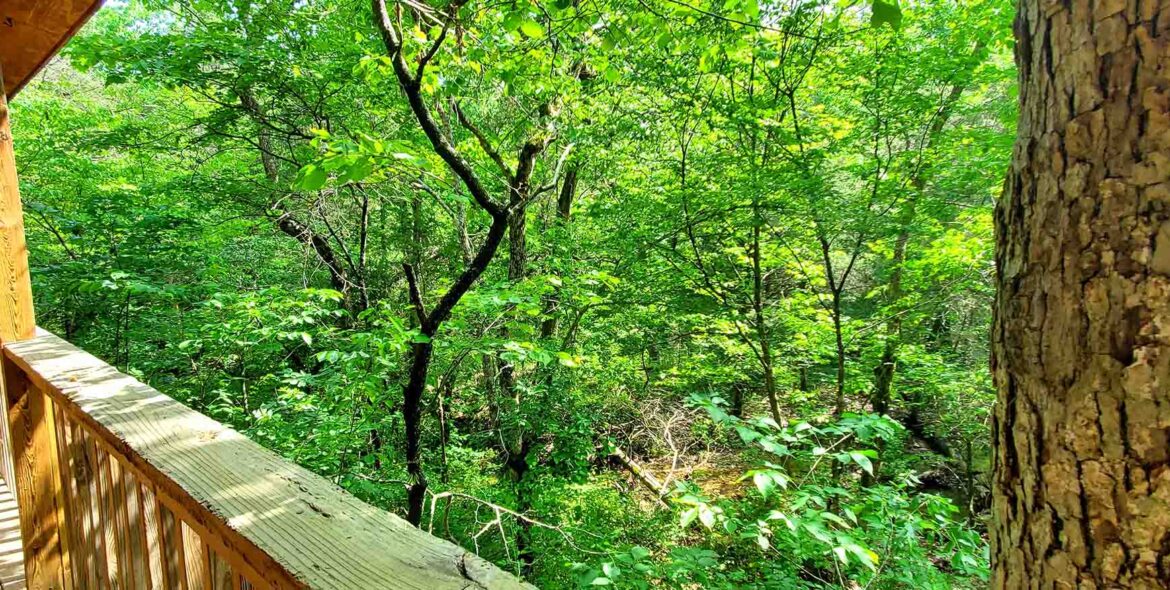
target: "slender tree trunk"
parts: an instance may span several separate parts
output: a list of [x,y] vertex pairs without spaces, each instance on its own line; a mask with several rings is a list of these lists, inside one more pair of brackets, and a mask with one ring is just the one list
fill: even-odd
[[834,290],[832,294],[832,315],[836,349],[836,385],[834,401],[834,416],[840,417],[845,411],[846,353],[843,335],[841,300],[841,294],[839,290]]
[[[383,0],[372,0],[372,12],[401,89],[421,129],[430,141],[433,151],[462,182],[478,206],[493,218],[488,234],[472,260],[429,312],[411,266],[404,265],[412,305],[428,342],[413,345],[410,377],[403,389],[408,470],[411,480],[408,497],[410,522],[419,525],[427,484],[420,457],[420,406],[432,352],[430,340],[450,315],[453,309],[482,274],[495,255],[505,233],[510,231],[516,216],[523,218],[530,190],[529,184],[537,158],[547,147],[553,135],[542,133],[527,140],[520,149],[514,174],[510,171],[484,135],[459,111],[456,103],[451,103],[462,125],[473,134],[509,180],[507,204],[502,204],[494,200],[471,165],[456,149],[449,136],[442,131],[433,117],[421,89],[420,81],[427,63],[446,37],[446,25],[430,51],[409,65],[403,52],[402,35]],[[453,5],[445,17],[453,20],[459,5]]]
[[1163,1],[1042,2],[1021,0],[1016,21],[1021,116],[1011,170],[996,212],[998,290],[992,336],[993,371],[998,393],[993,425],[994,475],[991,533],[994,588],[1170,588],[1170,119],[1170,3]]
[[422,400],[426,385],[433,349],[432,340],[456,304],[478,279],[493,259],[510,222],[506,213],[495,216],[484,241],[473,260],[459,276],[431,311],[427,314],[412,267],[405,265],[411,300],[415,307],[422,334],[427,337],[427,341],[412,344],[409,362],[410,370],[407,382],[403,387],[403,408],[406,463],[410,481],[408,487],[408,521],[417,526],[421,521],[428,483],[422,463],[421,450],[421,432]]
[[408,487],[408,521],[417,526],[421,521],[428,482],[421,460],[421,437],[422,397],[425,391],[428,371],[433,349],[431,342],[413,344],[411,348],[410,371],[408,381],[403,390],[403,414],[404,420],[406,465],[410,483]]
[[416,190],[412,195],[410,202],[410,217],[409,222],[411,242],[408,248],[411,260],[416,272],[421,275],[423,271],[425,232],[424,231],[422,213],[422,197]]
[[[568,168],[558,196],[557,207],[557,220],[555,226],[567,231],[571,218],[572,205],[576,190],[579,171],[579,164],[573,161]],[[559,288],[545,302],[545,318],[541,326],[541,338],[546,339],[550,338],[556,334],[558,325],[558,319],[557,310],[559,306]],[[561,236],[567,241],[570,236]]]
[[834,417],[839,417],[844,413],[845,405],[846,364],[845,347],[843,336],[842,293],[848,275],[848,268],[839,279],[835,273],[832,260],[830,243],[825,236],[819,234],[818,239],[822,253],[822,264],[830,296],[829,310],[831,314],[835,339],[836,361],[836,372],[833,411]]
[[[886,339],[878,366],[874,368],[875,380],[874,392],[871,398],[874,413],[886,414],[890,408],[892,387],[895,375],[901,341],[902,319],[898,309],[894,309],[903,296],[902,281],[910,225],[915,216],[916,204],[910,203],[910,209],[903,219],[902,227],[896,240],[888,289],[888,302],[893,314],[886,324]],[[952,457],[951,447],[945,438],[932,431],[923,418],[922,411],[922,401],[918,396],[903,392],[905,399],[905,415],[898,420],[917,439],[922,442],[933,452],[944,457]],[[915,180],[916,190],[922,189]]]
[[829,242],[821,236],[820,240],[823,256],[823,264],[830,294],[829,310],[831,315],[835,339],[835,364],[836,370],[833,411],[833,416],[838,417],[844,412],[845,406],[846,361],[843,334],[842,301],[841,292],[844,284],[839,284],[836,280],[831,259]]
[[[752,302],[757,339],[759,346],[759,359],[763,373],[765,394],[774,421],[781,425],[787,425],[787,421],[781,411],[777,394],[772,350],[770,344],[770,338],[764,306],[764,298],[761,241],[761,231],[762,219],[758,195],[754,195],[752,204],[753,212],[752,245],[751,252],[753,285]],[[742,399],[738,409],[742,413]]]
[[[306,223],[301,222],[292,213],[281,208],[280,214],[275,221],[277,226],[283,233],[300,241],[306,246],[310,247],[325,265],[329,273],[331,287],[344,295],[345,307],[353,312],[362,311],[368,303],[365,294],[364,273],[360,273],[359,302],[356,306],[352,301],[350,291],[351,279],[344,264],[326,237],[315,231]],[[240,104],[257,125],[257,145],[261,162],[266,177],[274,186],[280,182],[280,170],[272,145],[271,131],[266,124],[268,120],[264,109],[249,89],[240,89],[238,93]],[[365,212],[361,221],[365,222]]]
[[883,350],[879,363],[875,369],[875,385],[871,403],[876,414],[886,414],[889,409],[892,388],[901,336],[902,320],[900,313],[895,307],[902,297],[901,281],[909,236],[909,226],[914,217],[915,202],[908,205],[910,212],[906,216],[895,242],[889,280],[887,284],[887,305],[892,315],[886,323],[886,339],[883,345]]
[[[502,436],[506,461],[506,469],[510,480],[517,484],[517,510],[523,510],[519,485],[527,470],[527,452],[524,429],[513,424],[520,422],[518,414],[521,406],[520,392],[516,385],[516,368],[513,363],[497,355],[499,388],[502,411],[511,415],[513,419],[503,420]],[[508,279],[514,286],[524,279],[527,273],[526,209],[517,210],[509,223],[509,256]],[[504,326],[502,333],[504,340],[510,337],[509,330]]]
[[[512,418],[505,420],[501,435],[506,456],[505,467],[508,477],[512,481],[516,498],[516,510],[522,513],[529,508],[525,477],[529,470],[528,455],[530,448],[529,434],[521,425],[520,415],[522,404],[521,391],[516,384],[516,368],[513,363],[497,356],[499,387],[499,395],[504,409]],[[512,214],[508,225],[509,247],[508,279],[511,284],[515,285],[526,279],[528,272],[528,259],[526,234],[527,220],[527,206],[519,206]],[[536,559],[530,547],[530,522],[520,521],[516,539],[517,553],[526,574]],[[530,183],[532,168],[519,168],[513,180],[513,202],[527,203],[531,189]],[[510,335],[506,326],[502,332],[506,340]]]
[[[902,315],[896,307],[903,297],[902,283],[903,271],[911,229],[917,215],[919,202],[926,188],[929,169],[926,152],[933,146],[949,120],[955,106],[965,90],[968,80],[962,79],[952,86],[928,128],[922,157],[911,181],[913,192],[899,221],[899,229],[891,262],[890,276],[887,287],[887,307],[893,312],[886,324],[886,336],[880,361],[875,370],[875,385],[872,402],[875,413],[884,414],[888,412],[901,339]],[[972,67],[981,62],[986,53],[986,44],[980,40],[975,47]],[[965,78],[970,72],[961,74]]]

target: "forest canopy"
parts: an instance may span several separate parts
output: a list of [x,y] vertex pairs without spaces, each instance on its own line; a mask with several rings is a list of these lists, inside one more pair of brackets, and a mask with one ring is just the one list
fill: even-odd
[[994,278],[993,210],[1015,140],[1017,93],[1011,34],[1012,4],[1003,0],[532,0],[524,2],[134,0],[107,4],[11,107],[39,324],[355,494],[546,588],[980,588],[989,577],[990,413],[996,395],[987,366]]

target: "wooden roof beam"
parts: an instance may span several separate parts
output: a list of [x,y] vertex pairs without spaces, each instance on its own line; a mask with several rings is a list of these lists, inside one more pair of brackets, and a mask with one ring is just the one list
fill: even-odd
[[102,4],[102,0],[0,0],[0,68],[3,72],[2,83],[9,100],[28,83],[36,74],[85,23]]

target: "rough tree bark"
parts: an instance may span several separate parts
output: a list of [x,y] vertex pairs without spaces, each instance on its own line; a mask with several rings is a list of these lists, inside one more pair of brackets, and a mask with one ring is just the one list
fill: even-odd
[[996,213],[998,289],[992,338],[993,370],[998,392],[993,428],[994,464],[992,554],[994,588],[1170,588],[1170,45],[1170,2],[1162,0],[1020,1],[1016,23],[1021,115],[1012,166]]

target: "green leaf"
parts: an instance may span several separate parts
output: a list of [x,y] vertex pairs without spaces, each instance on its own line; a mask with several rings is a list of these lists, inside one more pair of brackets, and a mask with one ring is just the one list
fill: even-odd
[[834,547],[833,552],[842,564],[847,565],[848,561],[846,550],[842,547]]
[[833,513],[829,512],[824,512],[820,515],[825,519],[835,523],[845,528],[850,528],[850,525],[843,519],[837,515]]
[[870,475],[873,475],[873,464],[870,458],[860,452],[854,451],[849,453],[851,459]]
[[764,550],[768,550],[770,547],[770,541],[768,537],[762,533],[757,535],[757,544]]
[[614,32],[611,31],[603,37],[601,47],[602,50],[606,52],[612,51],[616,46],[618,41],[617,36]]
[[884,24],[888,24],[895,30],[900,29],[903,17],[902,13],[898,4],[898,0],[873,0],[872,7],[871,26],[878,27]]
[[318,190],[323,187],[327,179],[326,171],[313,164],[309,164],[301,169],[301,177],[297,184],[298,188],[308,191],[313,191]]
[[755,430],[745,426],[740,426],[736,425],[735,429],[743,442],[749,444],[758,439],[763,438],[761,434]]
[[879,557],[877,553],[869,549],[853,543],[843,545],[843,548],[857,557],[859,561],[872,570],[876,570],[876,567],[879,562]]
[[765,499],[768,496],[775,484],[770,474],[762,471],[756,473],[753,477],[753,481],[760,493]]
[[516,12],[512,12],[505,16],[503,23],[504,28],[510,31],[515,31],[521,26],[525,19],[524,14],[518,11]]
[[537,22],[535,20],[527,19],[522,22],[519,27],[521,32],[528,37],[539,38],[544,35],[544,28]]

